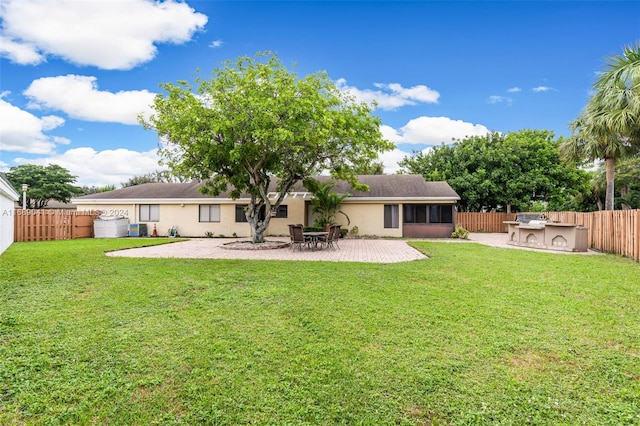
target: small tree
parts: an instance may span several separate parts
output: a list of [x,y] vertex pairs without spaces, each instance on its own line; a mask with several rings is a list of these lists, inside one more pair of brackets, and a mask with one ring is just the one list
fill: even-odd
[[314,221],[314,226],[323,228],[327,225],[332,225],[336,223],[336,218],[337,214],[341,214],[345,216],[349,225],[350,219],[346,213],[341,210],[341,205],[344,200],[350,196],[350,194],[339,194],[333,191],[334,183],[330,182],[320,183],[312,179],[305,180],[305,187],[313,193],[313,197],[311,201],[312,207],[312,212],[320,216]]
[[6,174],[7,177],[17,191],[22,195],[22,184],[28,184],[26,203],[26,209],[41,209],[45,208],[50,200],[55,200],[64,203],[68,203],[73,196],[82,194],[82,188],[72,185],[76,181],[76,177],[70,174],[69,170],[57,165],[52,165],[44,166],[38,165],[26,164],[11,168]]
[[[145,128],[155,130],[163,142],[159,154],[174,174],[204,182],[202,192],[216,195],[231,186],[230,197],[236,199],[245,194],[250,200],[245,214],[252,231],[253,243],[262,242],[271,217],[296,182],[324,170],[362,190],[367,190],[366,185],[359,184],[354,171],[377,160],[379,153],[392,149],[394,145],[381,137],[379,118],[372,116],[370,107],[341,92],[325,72],[320,72],[298,79],[295,73],[288,71],[275,55],[267,52],[258,54],[256,58],[241,57],[235,63],[228,61],[220,68],[214,69],[211,80],[196,79],[196,93],[187,81],[179,81],[177,85],[167,83],[161,84],[167,94],[157,94],[153,105],[154,113],[148,120],[139,118]],[[269,196],[271,180],[279,177],[275,196]]]

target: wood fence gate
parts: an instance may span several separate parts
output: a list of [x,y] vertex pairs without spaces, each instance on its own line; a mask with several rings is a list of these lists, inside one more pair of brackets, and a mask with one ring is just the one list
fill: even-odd
[[471,232],[487,232],[494,233],[507,232],[506,228],[505,221],[513,221],[516,217],[516,213],[488,212],[456,212],[456,226],[460,226]]
[[95,212],[91,212],[57,209],[15,209],[14,214],[14,241],[18,242],[35,241],[60,240],[82,238],[91,238],[94,236],[93,231],[93,222],[99,215]]

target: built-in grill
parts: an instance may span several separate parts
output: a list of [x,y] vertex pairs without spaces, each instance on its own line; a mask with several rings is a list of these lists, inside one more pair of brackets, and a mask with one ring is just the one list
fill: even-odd
[[531,213],[516,214],[516,220],[503,222],[507,225],[508,240],[507,244],[524,247],[564,251],[587,251],[587,228],[575,224],[563,223],[549,222],[543,214]]
[[541,222],[542,223],[546,223],[547,219],[544,215],[545,214],[531,213],[518,213],[520,214],[516,214],[516,222],[527,224],[531,222],[531,221],[535,221],[537,223]]

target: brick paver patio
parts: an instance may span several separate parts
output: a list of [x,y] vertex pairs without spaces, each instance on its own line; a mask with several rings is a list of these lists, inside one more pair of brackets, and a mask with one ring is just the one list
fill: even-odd
[[[289,260],[326,261],[337,261],[383,263],[391,263],[418,260],[426,258],[422,253],[407,244],[407,240],[377,239],[340,239],[338,250],[326,249],[312,251],[307,249],[292,251],[288,247],[276,249],[254,250],[231,250],[223,248],[222,245],[231,242],[239,240],[235,239],[215,238],[197,238],[186,241],[154,246],[123,250],[107,253],[108,256],[160,258],[199,258],[222,259]],[[268,240],[287,240],[274,238]]]

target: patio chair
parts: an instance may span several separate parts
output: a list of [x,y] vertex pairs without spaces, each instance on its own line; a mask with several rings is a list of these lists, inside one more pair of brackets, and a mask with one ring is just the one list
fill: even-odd
[[[289,224],[288,226],[290,239],[290,243],[293,243],[294,238],[293,229],[293,228],[298,225]],[[289,246],[292,247],[292,245]]]
[[328,228],[328,234],[325,236],[319,236],[317,240],[318,244],[322,245],[323,246],[329,246],[329,243],[332,237],[334,227],[336,227],[333,225],[329,225]]
[[335,250],[339,249],[338,240],[340,236],[340,231],[341,225],[336,225],[330,227],[329,233],[326,244],[327,244],[327,247],[330,247]]
[[295,251],[297,247],[300,251],[304,245],[309,245],[309,241],[304,237],[303,232],[303,226],[292,225],[290,227],[291,237],[291,241],[290,245],[291,249]]

